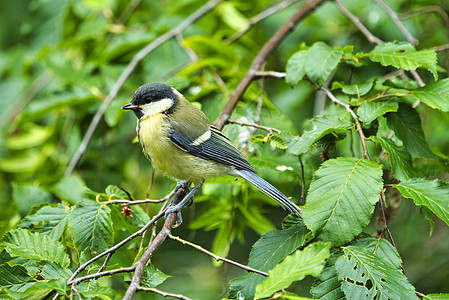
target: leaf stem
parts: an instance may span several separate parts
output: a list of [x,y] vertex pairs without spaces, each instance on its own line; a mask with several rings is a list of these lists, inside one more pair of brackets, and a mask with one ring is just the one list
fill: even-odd
[[356,129],[359,135],[361,142],[364,154],[365,157],[369,160],[371,160],[369,154],[367,150],[366,143],[365,144],[366,137],[365,137],[360,123],[357,116],[353,110],[351,109],[350,105],[343,102],[337,99],[331,92],[328,88],[322,87],[321,90],[323,90],[332,101],[333,102],[345,108],[351,115],[354,120],[356,125]]

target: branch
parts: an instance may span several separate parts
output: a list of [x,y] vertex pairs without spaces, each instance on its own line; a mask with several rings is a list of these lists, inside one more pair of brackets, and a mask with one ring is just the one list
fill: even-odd
[[104,113],[109,105],[116,96],[124,83],[134,70],[140,61],[162,44],[172,38],[175,37],[196,21],[218,5],[223,0],[211,0],[193,13],[177,26],[159,37],[137,53],[133,58],[114,84],[108,95],[94,116],[84,136],[65,173],[66,177],[71,174],[82,156],[86,150],[89,142]]
[[257,79],[267,77],[273,77],[282,79],[286,77],[286,73],[285,72],[269,71],[259,71],[255,73],[255,79]]
[[341,12],[347,16],[354,24],[366,37],[371,43],[380,44],[384,42],[378,38],[371,33],[360,21],[360,20],[347,9],[344,7],[340,0],[336,0],[337,5]]
[[229,44],[233,43],[245,34],[259,22],[277,12],[299,1],[300,0],[287,0],[279,3],[265,10],[253,17],[248,20],[248,22],[247,27],[232,36],[225,41]]
[[268,277],[268,273],[252,268],[229,259],[218,256],[215,254],[207,250],[200,246],[190,242],[182,239],[179,237],[169,234],[168,237],[185,245],[191,246],[192,247],[212,257],[217,261],[222,261],[238,267],[247,271],[262,275],[263,276]]
[[387,5],[381,0],[374,0],[377,4],[383,8],[387,14],[388,14],[399,29],[404,35],[406,37],[407,41],[414,45],[418,45],[418,40],[413,37],[400,20],[397,14]]
[[334,103],[344,107],[351,115],[353,118],[356,124],[356,129],[359,135],[361,142],[364,154],[365,157],[369,160],[370,160],[365,141],[366,137],[365,137],[360,123],[357,116],[353,110],[351,109],[350,105],[347,104],[339,100],[332,94],[330,90],[324,87],[321,88]]
[[[122,300],[131,300],[134,295],[139,287],[141,279],[143,275],[145,266],[148,264],[154,253],[159,247],[170,233],[171,229],[174,225],[177,213],[173,212],[168,215],[162,228],[156,237],[151,242],[148,247],[139,259],[134,265],[135,271],[131,282]],[[179,188],[176,193],[172,201],[172,204],[177,204],[183,199],[186,194],[186,190],[183,188]]]
[[449,29],[449,18],[448,14],[442,7],[435,5],[434,5],[411,11],[410,11],[401,15],[402,18],[408,18],[417,14],[424,14],[428,13],[433,12],[440,14],[442,18],[443,18],[445,23],[446,29]]
[[259,70],[268,57],[285,38],[289,34],[291,33],[299,22],[307,16],[318,6],[325,2],[327,0],[312,0],[308,2],[285,23],[281,27],[262,48],[254,59],[248,71],[237,87],[220,115],[215,122],[215,126],[220,129],[222,129],[229,119],[239,100],[246,90],[251,82],[255,79],[256,72]]
[[160,295],[164,297],[170,297],[178,299],[187,300],[193,300],[183,295],[166,292],[160,290],[155,288],[150,288],[138,286],[138,290],[152,292]]
[[437,46],[433,47],[433,50],[437,51],[435,52],[449,50],[449,44],[444,44],[446,45]]
[[269,127],[266,126],[253,123],[242,122],[235,120],[228,120],[227,124],[228,123],[237,124],[243,126],[248,126],[265,130],[269,132],[270,133],[274,132],[272,131],[279,133],[282,131],[275,128]]
[[[379,200],[381,211],[382,217],[384,224],[384,230],[386,230],[390,240],[395,249],[398,250],[395,243],[392,235],[390,230],[388,226],[387,220],[383,203],[385,202],[384,194],[382,191],[380,194]],[[401,267],[403,272],[405,276],[407,276],[403,262],[401,260]]]
[[87,262],[80,266],[69,279],[67,284],[69,285],[73,283],[74,282],[77,275],[81,272],[88,266],[94,262],[102,257],[114,252],[127,243],[136,237],[141,235],[160,218],[164,215],[165,210],[161,210],[158,214],[151,219],[147,224],[138,231],[131,235],[112,247],[108,249],[102,253],[91,259]]
[[95,279],[106,276],[110,276],[116,274],[123,273],[128,272],[126,273],[133,272],[135,268],[134,267],[122,268],[95,273],[93,274],[88,275],[78,278],[77,278],[72,282],[75,286],[76,285],[81,282],[84,281],[92,279]]

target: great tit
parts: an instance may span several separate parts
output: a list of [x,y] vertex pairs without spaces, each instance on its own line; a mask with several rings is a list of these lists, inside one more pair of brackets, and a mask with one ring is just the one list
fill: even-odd
[[130,103],[124,105],[121,109],[133,111],[138,119],[136,128],[138,139],[146,156],[152,161],[152,165],[168,176],[194,183],[194,187],[178,205],[170,206],[165,213],[179,212],[183,205],[192,198],[194,194],[208,178],[224,175],[240,176],[264,193],[279,203],[283,208],[300,215],[300,208],[269,183],[257,175],[256,171],[237,149],[233,146],[228,138],[212,125],[204,113],[198,108],[192,104],[181,94],[171,86],[161,83],[150,83],[142,86],[137,89]]

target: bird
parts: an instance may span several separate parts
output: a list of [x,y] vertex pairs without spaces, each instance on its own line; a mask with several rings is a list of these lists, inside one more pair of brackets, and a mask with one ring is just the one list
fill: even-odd
[[182,180],[176,187],[194,185],[193,189],[176,205],[169,206],[165,212],[165,216],[173,212],[178,212],[178,222],[182,222],[180,210],[187,203],[209,178],[227,175],[243,178],[255,187],[279,203],[281,207],[293,213],[300,215],[300,208],[272,185],[257,175],[257,172],[225,135],[213,125],[202,111],[190,102],[172,86],[161,83],[149,83],[139,87],[135,92],[130,103],[124,105],[120,109],[133,111],[137,118],[136,133],[144,153],[151,161],[153,166],[164,174],[174,178]]

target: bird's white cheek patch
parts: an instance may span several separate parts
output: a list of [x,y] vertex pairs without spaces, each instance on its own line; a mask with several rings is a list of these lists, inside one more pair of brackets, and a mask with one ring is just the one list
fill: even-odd
[[153,102],[142,105],[142,112],[144,116],[145,117],[155,115],[159,113],[161,113],[169,109],[173,104],[173,100],[169,98],[166,98]]
[[208,130],[200,136],[191,143],[190,144],[190,145],[197,146],[206,141],[211,137],[211,132],[212,131]]

